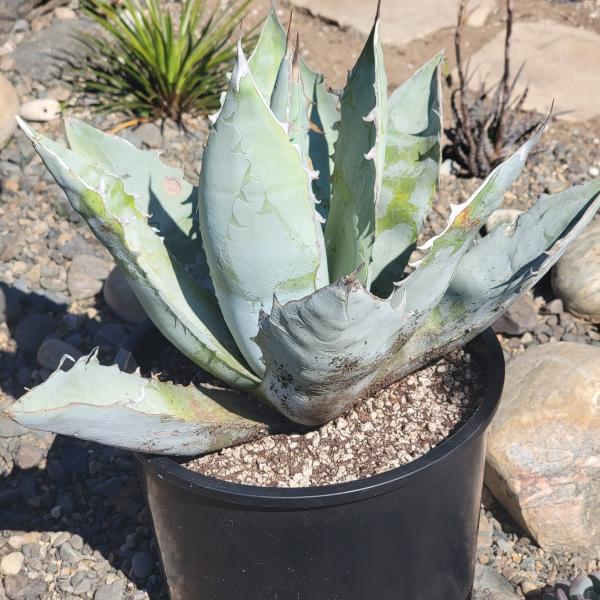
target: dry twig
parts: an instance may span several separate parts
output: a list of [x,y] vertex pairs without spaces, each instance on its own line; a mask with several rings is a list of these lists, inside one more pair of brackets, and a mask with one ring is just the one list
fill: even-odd
[[483,83],[476,93],[468,91],[470,76],[468,63],[465,67],[462,54],[462,42],[467,16],[468,0],[461,0],[459,8],[454,40],[457,67],[458,87],[452,91],[451,104],[453,119],[453,126],[445,131],[450,143],[444,149],[444,157],[453,160],[458,167],[459,175],[484,177],[496,166],[506,158],[512,148],[520,143],[541,122],[540,118],[520,114],[527,94],[527,87],[520,96],[514,97],[516,85],[522,73],[523,65],[511,81],[511,67],[510,58],[514,16],[513,7],[513,0],[506,0],[506,31],[504,49],[504,65],[502,77],[493,90],[487,89]]

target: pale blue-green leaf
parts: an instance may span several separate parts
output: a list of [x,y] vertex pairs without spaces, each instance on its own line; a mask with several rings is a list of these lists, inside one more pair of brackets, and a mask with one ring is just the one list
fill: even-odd
[[[302,58],[298,57],[301,82],[295,81],[296,88],[292,88],[292,67],[293,55],[290,43],[282,59],[274,86],[270,101],[270,107],[280,122],[297,122],[290,137],[302,150],[305,163],[309,169],[319,173],[318,177],[313,180],[313,191],[317,200],[317,209],[323,220],[327,217],[331,196],[331,175],[333,168],[334,145],[337,138],[336,123],[340,120],[339,99],[335,93],[329,91],[324,82],[324,77],[312,70]],[[251,69],[256,79],[256,72],[251,62]],[[284,31],[280,23],[278,31]]]
[[256,47],[248,60],[256,85],[266,102],[269,103],[271,98],[280,65],[286,51],[286,33],[279,21],[274,2],[262,29]]
[[379,16],[367,42],[351,73],[341,97],[341,118],[338,128],[338,138],[335,146],[332,199],[325,231],[330,278],[334,280],[353,272],[360,266],[359,277],[364,284],[367,280],[375,233],[376,209],[381,189],[385,154],[385,129],[387,121],[387,83],[383,61],[383,54],[379,37]]
[[452,205],[451,215],[444,231],[429,240],[423,248],[429,248],[428,253],[413,272],[396,286],[392,294],[391,299],[404,297],[407,324],[404,333],[404,338],[417,329],[430,312],[439,302],[450,284],[458,266],[471,246],[488,217],[501,204],[505,191],[511,186],[522,170],[529,153],[543,131],[543,127],[511,157],[495,169],[468,200],[459,205]]
[[263,354],[266,370],[261,389],[269,403],[291,420],[305,425],[319,425],[343,413],[373,385],[377,371],[402,338],[403,328],[406,321],[401,299],[398,304],[372,296],[354,276],[347,276],[299,301],[290,302],[281,307],[277,302],[270,315],[263,314],[256,340]]
[[261,389],[271,404],[293,421],[308,425],[318,425],[338,416],[381,380],[382,366],[394,358],[395,354],[417,329],[443,296],[457,268],[485,219],[471,219],[466,216],[476,206],[482,215],[493,210],[501,200],[493,184],[497,179],[498,173],[469,201],[465,202],[453,216],[453,225],[437,238],[420,266],[398,285],[386,301],[371,295],[354,277],[345,277],[301,300],[274,307],[271,316],[263,315],[256,340],[262,352],[266,368]]
[[286,51],[280,63],[273,89],[269,102],[271,110],[279,122],[285,125],[288,121],[290,109],[290,90],[292,83],[292,67],[294,50],[288,39]]
[[281,63],[271,99],[270,107],[274,115],[287,131],[289,139],[298,149],[301,155],[303,165],[312,172],[312,162],[309,155],[309,134],[310,122],[309,118],[312,107],[310,98],[306,94],[300,72],[300,67],[297,54],[290,45]]
[[318,202],[317,209],[323,219],[327,219],[331,198],[334,146],[338,138],[337,125],[340,119],[339,98],[335,93],[328,90],[324,82],[324,77],[313,71],[301,58],[300,63],[304,92],[310,99],[312,103],[310,114],[310,125],[308,134],[309,154],[311,161],[311,168],[320,174],[313,182],[313,191]]
[[501,201],[503,192],[517,176],[532,145],[531,141],[514,156],[497,169],[469,200],[453,209],[451,219],[445,231],[431,241],[429,252],[415,271],[396,286],[387,301],[368,293],[354,277],[345,277],[305,298],[281,306],[275,305],[271,315],[263,315],[257,340],[267,367],[261,388],[263,394],[271,404],[293,421],[315,426],[341,414],[362,396],[390,376],[385,366],[396,362],[396,355],[402,356],[403,348],[434,309],[446,291],[455,273],[483,223]]
[[443,53],[439,53],[393,93],[389,100],[386,136],[385,165],[381,193],[376,212],[376,228],[371,267],[369,273],[371,283],[370,288],[380,296],[387,296],[393,288],[393,283],[401,279],[405,268],[435,194],[441,156],[442,106],[440,70]]
[[70,147],[79,155],[111,174],[123,179],[126,192],[133,196],[137,207],[142,215],[148,215],[148,224],[157,229],[169,250],[192,276],[205,287],[211,288],[208,268],[200,238],[197,217],[197,188],[186,181],[181,170],[167,165],[161,161],[159,152],[139,150],[125,139],[104,133],[76,119],[70,118],[65,120],[65,130]]
[[40,135],[21,121],[21,126],[53,176],[66,193],[74,209],[83,216],[96,236],[111,252],[147,313],[164,335],[183,353],[207,371],[233,387],[250,390],[256,387],[258,380],[244,365],[233,340],[223,320],[214,295],[197,284],[169,251],[161,239],[148,224],[135,205],[133,197],[126,193],[122,181],[69,150]]
[[69,371],[56,370],[46,381],[24,395],[8,408],[8,416],[24,426],[136,451],[172,455],[197,455],[263,437],[278,420],[276,416],[260,406],[249,395],[213,386],[183,386],[122,372],[115,366],[101,366],[94,355],[78,359]]
[[590,221],[600,207],[600,179],[575,187],[551,196],[543,195],[530,210],[519,218],[515,226],[499,226],[470,249],[459,265],[451,283],[439,304],[386,370],[402,375],[419,367],[426,362],[466,343],[491,324],[523,293],[535,285],[548,271]]
[[327,284],[327,268],[322,231],[317,219],[311,187],[310,174],[302,163],[300,153],[287,137],[287,133],[275,117],[259,92],[240,47],[225,103],[212,131],[203,157],[200,191],[200,225],[212,279],[223,315],[240,349],[255,372],[260,375],[265,371],[260,352],[253,339],[258,330],[258,317],[261,309],[270,310],[274,293],[284,302],[300,298]]

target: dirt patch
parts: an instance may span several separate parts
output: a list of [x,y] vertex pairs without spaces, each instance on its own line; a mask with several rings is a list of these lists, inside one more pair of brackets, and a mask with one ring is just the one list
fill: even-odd
[[[353,66],[364,46],[366,38],[351,27],[347,27],[313,16],[306,10],[294,9],[293,26],[300,34],[300,53],[312,68],[324,74],[328,85],[336,89],[344,88],[347,73]],[[453,55],[453,28],[444,28],[422,39],[415,40],[400,47],[384,45],[386,68],[390,92],[406,80],[429,59],[444,48],[450,63],[450,68],[454,68]],[[501,16],[496,12],[488,19],[488,23],[484,28],[467,27],[468,54],[484,45],[502,26]],[[263,19],[271,4],[270,0],[260,0],[256,5],[256,10],[253,16],[258,23]],[[287,25],[291,8],[290,2],[278,1],[278,14],[283,24]]]
[[478,406],[484,389],[483,376],[469,355],[459,349],[433,365],[423,369],[388,387],[359,403],[347,413],[319,428],[301,433],[273,435],[254,442],[227,449],[189,461],[186,466],[193,471],[228,481],[252,485],[282,487],[306,487],[348,482],[381,473],[408,463],[423,455],[451,435],[471,416]]
[[[294,9],[294,26],[300,33],[300,49],[302,55],[312,67],[326,76],[328,85],[338,89],[345,85],[347,71],[352,68],[363,47],[366,38],[351,27],[344,27],[334,22],[313,16],[306,10]],[[445,49],[448,60],[448,72],[455,68],[453,41],[454,29],[449,27],[434,32],[422,39],[418,39],[401,46],[384,46],[386,68],[390,92],[406,80],[420,67],[440,50]],[[586,29],[600,33],[600,9],[594,0],[583,0],[579,2],[563,2],[555,0],[518,0],[515,7],[515,22],[545,19]],[[497,1],[497,7],[488,18],[484,27],[466,27],[464,52],[466,60],[504,28],[504,1]],[[270,0],[257,0],[249,24],[260,23],[272,5]],[[287,25],[291,6],[288,0],[279,0],[277,4],[279,17]],[[447,108],[448,93],[444,90]],[[373,16],[377,4],[373,1]]]

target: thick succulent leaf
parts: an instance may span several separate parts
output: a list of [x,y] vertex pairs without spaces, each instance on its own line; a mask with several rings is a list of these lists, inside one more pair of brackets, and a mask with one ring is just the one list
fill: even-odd
[[489,216],[500,204],[505,193],[520,174],[531,151],[538,141],[550,119],[550,115],[541,125],[526,143],[521,146],[513,155],[493,170],[471,197],[463,203],[458,205],[451,204],[451,214],[447,225],[441,233],[429,239],[420,249],[434,249],[444,245],[456,247],[463,244],[464,231],[472,230],[474,226],[481,228]]
[[311,69],[301,58],[300,65],[304,91],[312,102],[310,114],[310,126],[308,134],[309,152],[311,163],[310,167],[320,175],[313,181],[313,190],[318,202],[317,209],[323,219],[327,219],[331,200],[334,147],[338,136],[337,125],[340,119],[339,99],[337,94],[328,90],[324,82],[324,77]]
[[442,52],[424,66],[392,94],[389,100],[386,136],[385,164],[381,194],[376,209],[375,239],[370,270],[371,290],[382,296],[388,295],[393,288],[393,283],[401,279],[408,260],[435,194],[441,156],[442,102],[440,81]]
[[282,306],[275,304],[271,315],[262,314],[257,340],[267,366],[261,389],[263,396],[279,411],[293,421],[308,425],[322,424],[344,412],[352,404],[372,385],[377,369],[397,344],[406,321],[401,299],[398,304],[372,296],[354,276],[345,277],[305,298]]
[[449,287],[439,304],[386,370],[402,375],[419,367],[430,360],[466,343],[491,324],[523,293],[535,285],[548,271],[575,238],[590,221],[600,207],[600,179],[574,187],[553,196],[542,196],[532,209],[520,217],[514,227],[498,227],[472,247],[461,262]]
[[276,415],[261,407],[246,394],[212,386],[181,386],[120,371],[117,366],[101,366],[95,356],[91,355],[79,359],[68,372],[58,370],[43,383],[27,393],[9,407],[8,416],[25,426],[137,451],[173,455],[196,455],[262,437],[278,422]]
[[223,315],[240,349],[255,372],[260,375],[265,371],[259,350],[252,338],[257,334],[260,309],[270,310],[274,292],[284,303],[308,295],[328,282],[324,242],[313,199],[310,174],[303,165],[299,151],[288,139],[286,131],[277,120],[259,92],[240,46],[237,61],[223,108],[210,135],[202,163],[200,201],[200,225],[212,279]]
[[270,107],[274,115],[280,123],[286,126],[289,118],[291,107],[290,108],[291,100],[290,95],[292,83],[292,73],[294,54],[294,49],[288,37],[286,51],[280,63],[272,93],[269,102]]
[[256,46],[248,61],[257,87],[266,102],[270,102],[280,65],[286,51],[286,33],[279,20],[276,11],[274,1],[262,29]]
[[427,256],[416,264],[417,268],[404,280],[396,286],[392,297],[402,292],[405,297],[405,307],[409,324],[405,332],[405,340],[417,329],[441,300],[452,280],[459,265],[471,247],[481,228],[493,211],[499,207],[506,191],[518,177],[532,148],[538,140],[547,122],[512,156],[493,171],[469,199],[459,205],[452,205],[450,218],[446,227],[440,234],[428,240],[422,249],[429,248]]
[[104,133],[76,119],[65,119],[65,126],[68,142],[74,152],[109,173],[123,179],[126,192],[133,196],[137,208],[142,215],[148,215],[148,223],[159,232],[169,250],[192,276],[206,287],[211,287],[208,268],[200,238],[197,216],[197,188],[186,181],[181,170],[167,165],[161,161],[159,152],[139,150],[125,139]]
[[529,151],[539,135],[540,131],[521,150],[494,171],[470,199],[461,205],[453,207],[451,218],[445,230],[428,243],[429,251],[416,270],[396,286],[387,301],[371,295],[354,277],[345,277],[307,297],[281,306],[275,305],[271,316],[263,315],[257,340],[267,367],[261,388],[263,394],[271,404],[293,421],[311,425],[320,424],[342,413],[373,387],[389,376],[386,365],[396,363],[396,356],[429,316],[443,296],[482,225],[501,202],[505,190],[519,174]]
[[232,386],[242,389],[253,389],[259,381],[243,366],[234,342],[226,327],[213,294],[196,284],[139,212],[131,195],[127,194],[122,181],[69,150],[42,136],[21,121],[21,126],[32,142],[49,170],[66,193],[74,209],[83,216],[96,236],[110,250],[147,313],[164,335],[183,353],[207,371]]
[[[494,169],[475,192],[462,204],[451,206],[451,214],[445,229],[439,234],[429,239],[420,249],[428,249],[426,256],[416,264],[417,268],[398,286],[407,290],[407,307],[410,313],[424,316],[430,307],[434,306],[439,301],[449,285],[459,264],[477,236],[479,231],[493,211],[499,207],[506,191],[514,182],[521,172],[531,150],[539,139],[547,123],[547,120],[526,143],[506,161]],[[418,318],[412,321],[416,324],[420,323]]]
[[290,43],[280,66],[270,103],[271,109],[276,118],[287,130],[289,139],[297,148],[301,155],[303,165],[312,171],[312,162],[309,155],[309,131],[310,123],[309,118],[312,107],[310,98],[305,93],[298,57],[298,48],[294,51]]
[[[270,106],[276,116],[281,123],[300,121],[292,131],[294,135],[293,141],[301,146],[305,163],[309,169],[319,174],[313,181],[313,192],[318,202],[317,209],[323,220],[327,217],[331,196],[331,175],[333,168],[334,145],[337,139],[337,131],[335,127],[340,118],[340,112],[338,107],[339,99],[336,94],[327,89],[322,75],[312,70],[302,58],[298,57],[301,84],[296,80],[292,86],[292,69],[293,55],[289,41],[284,51],[270,98]],[[276,31],[278,51],[274,54],[278,56],[281,50],[283,28],[275,15],[271,14],[268,18],[277,20],[277,25],[270,23],[269,27]],[[250,66],[255,80],[261,75],[256,72],[255,62],[250,58]],[[300,133],[307,137],[299,140]]]
[[360,57],[349,76],[348,82],[341,96],[341,120],[338,127],[338,138],[335,146],[332,200],[325,231],[330,275],[331,281],[347,275],[360,267],[359,279],[366,284],[375,232],[376,208],[381,188],[385,153],[385,128],[387,120],[387,83],[379,34],[379,15]]

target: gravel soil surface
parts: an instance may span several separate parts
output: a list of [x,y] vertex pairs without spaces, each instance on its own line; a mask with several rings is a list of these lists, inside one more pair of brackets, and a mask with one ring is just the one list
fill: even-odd
[[229,481],[251,485],[282,487],[302,487],[326,485],[346,482],[382,473],[415,460],[437,445],[453,433],[473,414],[480,402],[485,379],[470,356],[459,349],[433,365],[421,370],[361,401],[347,413],[319,428],[300,434],[279,434],[202,457],[186,464],[190,470]]

